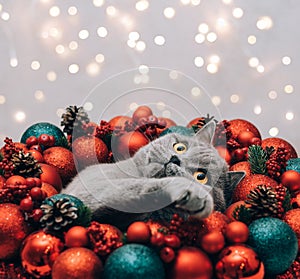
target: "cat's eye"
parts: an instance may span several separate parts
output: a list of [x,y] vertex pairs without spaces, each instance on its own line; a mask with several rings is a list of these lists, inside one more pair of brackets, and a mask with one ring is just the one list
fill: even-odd
[[202,184],[206,184],[208,182],[208,178],[206,172],[201,170],[199,170],[195,172],[193,176],[194,176],[194,177],[198,182]]
[[185,144],[181,143],[175,143],[173,146],[173,147],[176,152],[176,153],[181,154],[185,153],[187,149],[187,146]]

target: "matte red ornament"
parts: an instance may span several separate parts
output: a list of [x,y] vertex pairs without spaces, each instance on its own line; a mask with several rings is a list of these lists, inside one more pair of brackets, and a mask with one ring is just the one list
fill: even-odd
[[215,254],[222,250],[223,249],[225,244],[225,240],[223,234],[220,232],[216,231],[212,231],[207,234],[204,235],[201,240],[201,248],[206,252],[209,254]]
[[245,223],[238,221],[234,221],[228,224],[225,232],[225,236],[228,242],[229,241],[231,243],[245,243],[247,240],[249,235],[249,231],[248,227]]
[[26,180],[25,178],[19,175],[12,175],[14,176],[10,176],[6,181],[6,185],[27,185]]
[[39,163],[43,163],[44,161],[44,159],[42,153],[36,150],[28,150],[27,153],[30,153],[35,160]]
[[256,275],[260,270],[261,266],[261,262],[258,256],[255,251],[251,248],[245,245],[233,245],[231,246],[225,247],[219,255],[218,258],[219,259],[215,267],[216,275],[218,279],[224,279],[247,278],[250,276]]
[[292,192],[296,192],[300,190],[300,173],[294,170],[287,170],[281,175],[280,180],[283,186],[284,186],[289,189],[288,190]]
[[56,259],[53,265],[52,270],[52,279],[59,279],[63,278],[74,279],[84,278],[85,279],[102,279],[102,274],[103,266],[100,260],[94,252],[86,248],[80,247],[73,247],[75,248],[70,248],[61,253]]
[[55,187],[50,184],[43,182],[41,188],[46,195],[46,197],[50,197],[54,195],[58,194],[58,192]]
[[65,235],[65,245],[68,247],[84,247],[88,246],[89,242],[89,238],[88,236],[87,229],[81,226],[75,226],[71,228],[70,228]]
[[62,190],[62,181],[60,176],[56,168],[47,164],[42,163],[38,164],[40,165],[42,172],[41,176],[40,174],[40,179],[44,182],[50,184],[59,192]]
[[149,242],[151,236],[151,232],[149,227],[146,223],[142,222],[133,222],[127,229],[127,240],[128,242],[141,243],[145,243]]
[[131,122],[132,120],[132,118],[128,116],[116,116],[113,118],[108,122],[112,129],[115,130],[116,128],[117,127],[122,128],[124,127],[126,122]]
[[17,205],[9,203],[5,203],[0,205],[0,260],[10,259],[15,256],[18,252],[23,240],[27,235],[30,231],[29,225],[25,221],[23,214]]
[[169,279],[195,279],[193,278],[209,279],[213,278],[213,267],[211,261],[205,253],[199,249],[195,247],[184,247],[179,249],[176,256],[175,260],[172,264],[167,271]]
[[30,274],[38,278],[50,275],[52,266],[54,262],[58,256],[63,250],[64,246],[60,239],[50,234],[43,231],[39,231],[31,234],[25,239],[21,249],[20,255],[22,263],[23,268]]
[[144,117],[146,118],[150,116],[151,115],[153,115],[153,113],[150,107],[146,106],[139,106],[134,112],[132,116],[133,121],[137,124],[139,121],[139,119]]
[[273,146],[275,149],[276,151],[279,146],[283,146],[288,152],[287,160],[291,158],[298,158],[297,153],[295,149],[290,143],[285,140],[281,138],[275,137],[271,137],[273,138],[267,138],[262,140],[261,146],[265,149],[267,146],[269,147]]

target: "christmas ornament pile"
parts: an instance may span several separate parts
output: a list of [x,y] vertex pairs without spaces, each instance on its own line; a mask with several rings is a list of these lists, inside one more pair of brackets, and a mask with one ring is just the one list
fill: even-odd
[[[179,126],[171,119],[153,115],[151,108],[144,106],[137,107],[132,116],[117,116],[107,121],[103,120],[98,124],[91,121],[82,107],[69,106],[62,116],[61,128],[50,123],[40,122],[29,127],[23,134],[19,143],[6,138],[0,152],[0,278],[61,278],[148,279],[236,278],[251,279],[274,278],[281,279],[300,278],[300,161],[294,148],[288,141],[277,137],[262,139],[258,129],[250,121],[240,119],[218,121],[208,115],[191,120],[186,126]],[[114,225],[99,223],[93,220],[89,208],[80,200],[73,196],[59,193],[78,172],[89,165],[101,163],[111,163],[128,158],[144,145],[167,133],[182,133],[188,136],[193,134],[209,121],[215,121],[217,126],[213,144],[233,171],[243,171],[247,174],[234,191],[232,203],[225,212],[214,212],[207,218],[201,220],[174,215],[172,220],[137,222],[122,230]]]

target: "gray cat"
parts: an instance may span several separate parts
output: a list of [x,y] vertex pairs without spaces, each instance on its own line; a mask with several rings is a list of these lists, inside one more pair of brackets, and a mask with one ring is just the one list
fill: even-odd
[[120,227],[125,227],[135,220],[144,220],[154,218],[169,220],[175,212],[185,217],[190,215],[200,218],[205,218],[214,210],[223,211],[230,202],[233,189],[244,176],[244,172],[229,172],[227,163],[219,156],[217,151],[211,144],[215,129],[215,121],[211,121],[192,137],[174,133],[170,133],[155,140],[140,149],[132,158],[112,164],[101,164],[90,166],[79,173],[63,192],[81,199],[92,210],[94,219],[102,222],[114,224]]

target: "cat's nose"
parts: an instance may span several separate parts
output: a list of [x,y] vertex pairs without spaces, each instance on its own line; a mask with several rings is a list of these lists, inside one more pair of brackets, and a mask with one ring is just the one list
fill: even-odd
[[181,163],[179,159],[176,155],[174,155],[170,158],[169,163],[177,164],[176,165],[180,166]]

